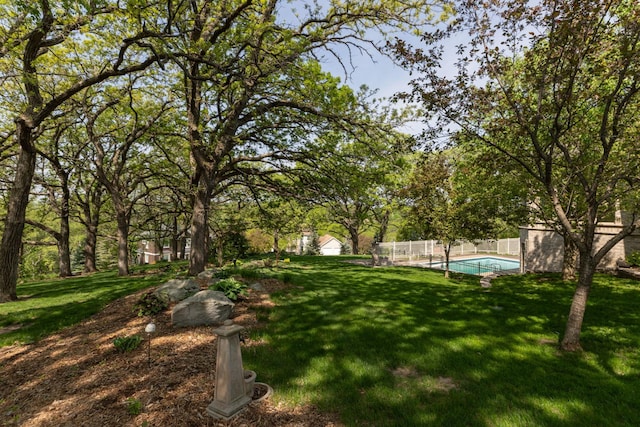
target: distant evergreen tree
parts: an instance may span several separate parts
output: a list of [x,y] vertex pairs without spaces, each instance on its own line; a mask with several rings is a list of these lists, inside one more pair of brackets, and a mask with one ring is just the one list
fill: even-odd
[[311,240],[308,245],[305,252],[306,255],[319,255],[320,253],[320,248],[319,239],[315,231],[312,235]]

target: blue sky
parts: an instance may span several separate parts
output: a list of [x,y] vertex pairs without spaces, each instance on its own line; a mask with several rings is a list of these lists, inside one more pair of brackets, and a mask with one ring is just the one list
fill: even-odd
[[[329,54],[325,55],[321,61],[324,69],[334,75],[340,78],[342,82],[357,90],[362,84],[366,84],[369,88],[378,90],[375,98],[389,98],[396,93],[410,90],[409,81],[419,75],[410,75],[408,71],[397,65],[387,56],[383,55],[371,48],[368,54],[359,52],[355,49],[351,51],[351,59],[353,67],[349,67],[347,49],[339,50],[347,69],[348,75],[345,75],[345,71],[336,58]],[[454,65],[457,58],[457,45],[465,42],[466,35],[459,34],[446,42],[444,47],[451,46],[443,51],[443,56],[441,73],[457,72]],[[424,47],[417,36],[410,34],[396,33],[397,37],[403,39],[415,47]],[[417,134],[424,130],[424,124],[414,122],[400,129],[401,131],[412,134]]]
[[391,59],[376,52],[371,49],[370,53],[372,57],[358,52],[352,52],[352,57],[354,68],[352,71],[346,63],[348,75],[346,77],[344,71],[336,59],[329,56],[327,56],[323,62],[323,68],[340,78],[343,82],[356,89],[365,84],[372,89],[378,89],[378,97],[389,97],[398,92],[410,89],[408,83],[411,77],[407,71],[394,64]]
[[[340,78],[342,82],[357,90],[364,84],[371,89],[377,89],[376,98],[389,98],[396,93],[410,90],[409,83],[411,77],[408,71],[397,65],[388,57],[383,55],[371,48],[369,54],[351,50],[351,65],[348,61],[348,54],[345,50],[342,56],[347,73],[337,59],[331,55],[326,55],[321,61],[323,69]],[[410,134],[419,134],[423,129],[423,124],[415,122],[402,127],[398,130]]]

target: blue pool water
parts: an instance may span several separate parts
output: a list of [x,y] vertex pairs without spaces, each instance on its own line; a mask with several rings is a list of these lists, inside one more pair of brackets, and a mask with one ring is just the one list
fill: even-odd
[[[449,265],[450,271],[475,275],[484,275],[509,270],[519,270],[520,266],[520,261],[494,257],[480,257],[478,258],[470,258],[459,260],[450,260]],[[445,269],[445,262],[434,262],[432,263],[425,263],[424,266],[437,269]]]

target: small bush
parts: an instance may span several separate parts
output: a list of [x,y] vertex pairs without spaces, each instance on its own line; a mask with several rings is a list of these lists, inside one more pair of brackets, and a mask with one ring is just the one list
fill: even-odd
[[293,283],[294,276],[292,273],[286,272],[281,276],[282,283],[283,282],[287,284]]
[[113,340],[113,344],[119,352],[123,353],[132,351],[136,349],[140,344],[142,342],[142,338],[138,335],[133,335],[131,336],[125,336],[117,337]]
[[262,270],[254,268],[244,268],[237,271],[237,274],[243,277],[243,278],[252,279],[259,279],[264,277],[265,275]]
[[130,415],[139,415],[142,411],[142,402],[138,399],[132,398],[128,398],[127,401],[127,410]]
[[230,300],[235,301],[239,298],[247,295],[247,289],[248,287],[245,283],[238,281],[234,278],[227,278],[229,279],[224,279],[208,287],[210,290],[219,291],[223,292]]
[[148,316],[152,316],[157,314],[167,309],[169,305],[167,301],[159,297],[152,292],[148,292],[139,299],[135,304],[133,308],[139,317]]
[[640,251],[633,251],[627,258],[627,262],[633,266],[640,266]]
[[233,272],[231,269],[219,269],[214,272],[213,277],[215,278],[222,279],[226,279],[232,276]]

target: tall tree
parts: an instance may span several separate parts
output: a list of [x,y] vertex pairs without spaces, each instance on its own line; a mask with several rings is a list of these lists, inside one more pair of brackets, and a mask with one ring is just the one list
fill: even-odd
[[314,58],[324,53],[336,54],[331,49],[340,45],[357,49],[374,46],[363,36],[367,29],[386,26],[393,27],[423,23],[430,18],[430,5],[422,1],[331,2],[306,4],[299,15],[295,11],[295,5],[278,0],[260,2],[242,1],[219,2],[207,0],[174,3],[167,26],[178,29],[183,36],[175,39],[172,47],[173,57],[182,70],[188,122],[188,133],[194,170],[192,178],[194,200],[191,236],[192,246],[190,273],[195,274],[204,268],[206,260],[206,229],[211,199],[225,182],[241,173],[237,164],[249,162],[269,162],[273,165],[291,158],[300,147],[301,136],[311,134],[321,121],[344,120],[349,116],[344,112],[336,110],[336,106],[348,104],[337,99],[349,96],[340,92],[335,80],[322,73]]
[[[401,44],[397,46],[399,55],[425,74],[414,82],[413,98],[423,102],[427,110],[442,119],[438,124],[454,123],[464,132],[500,153],[530,178],[530,199],[553,212],[552,224],[577,247],[579,254],[578,278],[561,345],[562,349],[572,351],[580,349],[580,334],[595,270],[601,260],[615,245],[636,229],[640,206],[637,195],[640,151],[637,121],[640,98],[640,4],[631,0],[602,0],[586,2],[571,0],[531,2],[515,0],[459,1],[459,22],[452,30],[465,30],[470,36],[468,47],[460,46],[459,74],[451,78],[441,75],[437,68],[443,56],[438,40],[445,32],[424,38],[432,47],[426,51],[414,51]],[[596,239],[599,221],[615,209],[617,204],[628,213],[628,220],[616,234]]]
[[[0,56],[3,87],[19,88],[23,97],[6,116],[12,116],[15,126],[13,137],[19,152],[9,198],[6,218],[0,249],[0,302],[17,299],[16,290],[20,248],[25,222],[26,211],[35,168],[37,136],[40,127],[59,107],[84,89],[102,82],[112,77],[143,70],[159,59],[155,54],[145,55],[141,43],[148,34],[142,24],[131,20],[127,10],[119,8],[120,1],[77,1],[68,3],[66,8],[53,8],[48,0],[39,0],[32,2],[1,1],[0,6],[0,17],[3,29],[0,39]],[[90,38],[92,45],[91,62],[77,56]]]
[[462,169],[457,160],[462,157],[454,150],[424,153],[418,160],[408,185],[402,192],[407,201],[409,208],[408,222],[422,239],[436,239],[442,241],[445,252],[445,277],[449,278],[449,258],[451,246],[455,241],[461,239],[472,240],[490,238],[495,238],[499,205],[493,201],[489,202],[476,191],[466,180],[469,171]]
[[278,194],[278,189],[272,188],[273,191],[262,191],[253,193],[256,208],[255,221],[255,225],[261,229],[270,233],[273,238],[271,248],[275,254],[276,262],[280,260],[281,248],[280,240],[291,235],[299,234],[301,226],[304,220],[304,210],[301,204],[297,202],[295,197],[284,194]]
[[[103,186],[90,169],[84,169],[78,168],[74,176],[76,183],[72,199],[75,210],[75,216],[78,222],[82,224],[85,230],[85,236],[83,249],[84,263],[84,273],[91,273],[97,271],[97,255],[98,233],[101,220],[102,208],[106,201],[105,190]],[[87,164],[92,163],[92,160],[86,159]]]
[[48,122],[52,127],[40,137],[40,144],[36,147],[37,153],[42,164],[35,178],[37,185],[46,190],[48,202],[52,212],[56,215],[59,225],[56,230],[42,223],[38,223],[28,220],[31,224],[40,228],[48,233],[57,242],[59,269],[60,277],[66,277],[72,275],[70,238],[71,232],[70,222],[71,218],[71,195],[77,181],[73,178],[80,164],[78,160],[86,150],[87,143],[78,141],[73,134],[75,122],[79,119],[72,107],[66,111],[61,112],[53,119]]
[[327,154],[312,164],[308,179],[308,189],[312,200],[326,208],[328,219],[339,224],[344,228],[351,243],[351,249],[354,254],[360,253],[359,242],[362,232],[375,227],[379,238],[383,236],[390,207],[389,195],[394,193],[397,182],[397,169],[403,168],[405,157],[413,145],[406,142],[411,140],[404,135],[393,131],[391,127],[383,122],[372,122],[369,126],[369,135],[362,134],[356,137],[350,134],[338,133],[331,133],[321,137],[324,141],[323,152]]
[[115,92],[105,91],[96,94],[97,106],[85,100],[84,107],[86,134],[95,151],[95,169],[96,177],[109,194],[114,208],[117,227],[118,257],[118,275],[129,275],[129,239],[131,218],[136,203],[156,189],[165,186],[152,178],[157,175],[160,168],[155,165],[164,161],[153,149],[150,141],[158,130],[158,124],[170,107],[170,98],[166,98],[158,103],[145,91],[149,81],[145,79],[132,78]]

